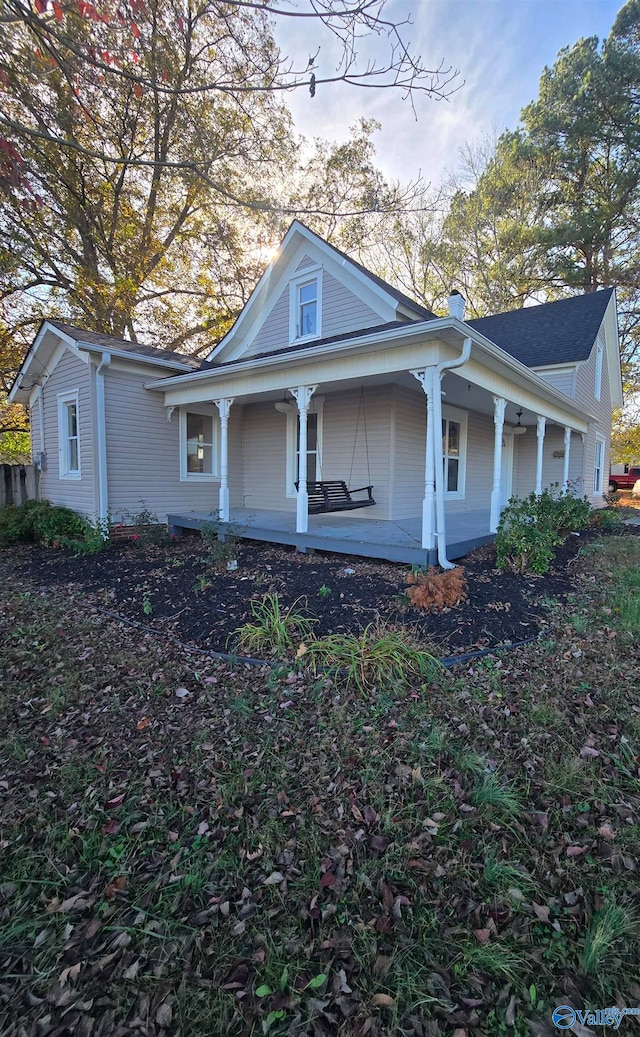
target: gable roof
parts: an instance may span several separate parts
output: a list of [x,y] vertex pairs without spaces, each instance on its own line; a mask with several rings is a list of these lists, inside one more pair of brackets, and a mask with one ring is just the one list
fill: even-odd
[[370,280],[392,297],[400,304],[411,310],[419,319],[428,319],[437,317],[434,313],[423,306],[410,297],[406,295],[334,245],[322,238],[299,220],[294,220],[286,234],[296,225],[300,226],[310,235],[327,247],[341,259],[362,273]]
[[526,307],[491,316],[470,320],[466,322],[517,360],[529,367],[537,367],[581,361],[589,357],[614,290],[610,288],[553,302]]
[[106,350],[111,349],[118,352],[130,354],[133,359],[151,362],[158,361],[165,363],[172,363],[194,370],[206,369],[212,366],[208,361],[184,354],[162,349],[104,334],[83,329],[58,320],[48,320],[46,323],[71,338],[79,345],[93,345]]

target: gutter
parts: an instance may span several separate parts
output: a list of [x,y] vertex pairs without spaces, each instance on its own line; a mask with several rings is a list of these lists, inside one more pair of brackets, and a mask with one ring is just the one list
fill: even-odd
[[446,528],[444,490],[444,472],[442,446],[438,448],[436,444],[442,444],[442,394],[441,389],[443,373],[462,366],[469,360],[472,346],[472,339],[468,336],[464,341],[462,351],[459,357],[452,360],[441,361],[435,368],[433,376],[433,423],[434,427],[433,446],[435,457],[436,517],[436,537],[438,562],[442,569],[452,569],[456,567],[447,559],[446,548]]
[[96,388],[96,432],[98,463],[98,515],[101,523],[106,523],[108,519],[108,485],[107,462],[106,421],[105,394],[105,382],[104,373],[111,363],[111,352],[103,352],[100,361],[95,370]]
[[195,385],[207,377],[222,381],[221,375],[231,377],[255,370],[279,366],[288,366],[301,360],[313,363],[324,360],[347,349],[366,348],[376,344],[383,348],[390,342],[442,331],[455,331],[463,338],[482,348],[484,352],[512,372],[519,375],[529,389],[535,389],[543,399],[555,404],[579,419],[598,420],[594,416],[577,407],[572,399],[552,386],[534,371],[512,357],[489,339],[479,333],[457,318],[445,317],[426,321],[409,322],[404,326],[389,331],[333,343],[318,352],[302,349],[283,354],[220,365],[215,368],[153,381],[145,384],[145,388],[154,391],[163,391]]

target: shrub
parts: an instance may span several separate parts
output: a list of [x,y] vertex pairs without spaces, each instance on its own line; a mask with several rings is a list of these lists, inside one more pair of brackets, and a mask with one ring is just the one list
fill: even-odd
[[70,548],[78,555],[94,554],[104,550],[110,545],[109,535],[110,525],[110,518],[102,519],[97,517],[93,520],[83,519],[79,537],[62,538],[60,541],[61,545]]
[[459,603],[467,600],[467,585],[464,574],[464,568],[458,567],[440,572],[434,567],[423,573],[413,572],[408,575],[405,582],[410,585],[406,595],[413,606],[424,609],[432,609],[439,612],[448,607],[454,607]]
[[365,693],[375,688],[406,685],[410,677],[432,677],[439,664],[436,659],[413,643],[405,630],[396,630],[370,624],[359,634],[337,634],[327,636],[307,645],[304,655],[306,661],[315,669],[322,669],[345,678],[347,685],[355,685],[360,692]]
[[555,550],[569,532],[585,528],[589,522],[591,511],[587,498],[578,498],[571,493],[561,494],[557,484],[539,495],[533,493],[523,499],[512,499],[501,515],[496,540],[497,564],[499,568],[507,568],[519,573],[532,572],[541,574],[547,571]]
[[201,538],[207,551],[207,561],[216,567],[220,567],[237,557],[239,539],[233,526],[225,523],[225,528],[222,532],[220,518],[216,514],[200,528]]
[[63,506],[52,506],[35,512],[36,517],[34,524],[36,539],[40,540],[49,545],[63,544],[65,540],[83,535],[85,528],[85,524],[78,514]]
[[138,543],[145,547],[157,546],[166,542],[168,537],[166,525],[159,522],[158,517],[146,504],[145,500],[139,499],[140,508],[138,512],[124,511],[123,518],[135,531]]

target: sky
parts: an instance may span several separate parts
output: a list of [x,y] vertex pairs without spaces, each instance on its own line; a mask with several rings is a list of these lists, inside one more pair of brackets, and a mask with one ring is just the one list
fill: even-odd
[[[361,89],[340,84],[320,87],[312,100],[305,88],[288,96],[297,131],[308,137],[320,136],[332,140],[346,140],[349,128],[361,117],[378,119],[383,130],[375,135],[378,165],[387,176],[407,182],[421,176],[436,187],[459,165],[459,147],[479,142],[483,137],[516,127],[521,109],[537,97],[540,77],[545,66],[552,66],[560,49],[590,35],[606,38],[623,0],[388,0],[386,11],[394,20],[411,15],[413,25],[406,27],[406,37],[428,66],[451,66],[459,70],[458,89],[446,100],[419,99],[416,118],[408,100],[402,100],[401,91]],[[332,41],[301,20],[279,18],[276,36],[283,51],[304,66],[309,55],[321,45],[318,74],[333,74]],[[362,41],[362,56],[375,52],[375,41]]]

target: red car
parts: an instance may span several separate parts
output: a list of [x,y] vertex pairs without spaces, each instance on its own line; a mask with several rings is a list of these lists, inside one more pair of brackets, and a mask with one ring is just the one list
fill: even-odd
[[620,465],[611,466],[609,482],[609,491],[612,492],[623,489],[633,489],[636,481],[640,480],[640,465]]

